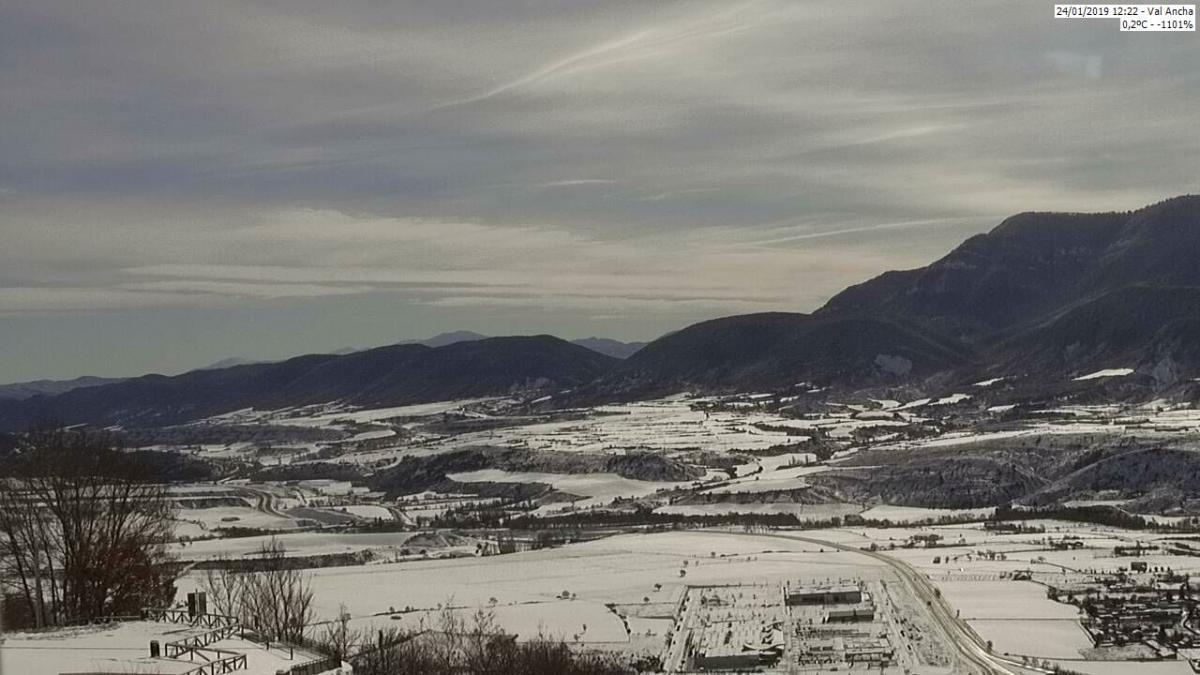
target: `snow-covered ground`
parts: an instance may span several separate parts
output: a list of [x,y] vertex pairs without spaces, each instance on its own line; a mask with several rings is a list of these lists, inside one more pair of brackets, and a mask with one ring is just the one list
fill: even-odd
[[178,520],[200,523],[204,530],[210,531],[219,528],[241,527],[274,530],[284,530],[298,527],[294,519],[259,511],[249,507],[214,507],[212,508],[181,508],[175,513]]
[[1135,372],[1133,368],[1114,368],[1110,369],[1104,369],[1074,378],[1074,381],[1083,381],[1113,377],[1122,377],[1130,375]]
[[374,505],[347,505],[343,506],[331,507],[332,511],[343,512],[361,518],[369,520],[373,520],[377,519],[389,521],[394,519],[393,513],[388,509],[382,506]]
[[[99,626],[88,626],[33,633],[10,633],[5,635],[0,650],[0,671],[8,675],[59,675],[63,673],[131,673],[150,675],[173,675],[193,669],[200,663],[183,660],[149,657],[149,644],[152,639],[162,643],[181,639],[205,631],[177,624],[135,621]],[[237,671],[246,675],[270,675],[319,657],[313,653],[275,648],[267,649],[263,645],[239,639],[230,639],[213,644],[213,648],[245,654],[247,658],[247,669]]]
[[861,507],[853,504],[806,504],[784,503],[754,503],[748,504],[726,503],[670,505],[655,509],[655,513],[675,514],[690,516],[719,515],[735,513],[748,514],[790,514],[803,521],[824,521],[834,517],[840,517],[861,512]]
[[888,520],[898,523],[918,522],[928,520],[935,520],[945,517],[974,517],[983,518],[989,516],[994,512],[995,508],[965,509],[937,509],[884,505],[873,507],[861,513],[862,518],[878,520]]
[[533,483],[548,484],[561,491],[587,498],[570,504],[576,508],[585,508],[607,504],[620,497],[632,498],[648,496],[659,490],[690,486],[693,482],[661,482],[633,480],[611,473],[573,474],[563,474],[532,472],[513,472],[491,469],[487,469],[447,475],[452,480],[466,483],[479,482]]
[[715,494],[724,493],[755,493],[801,489],[809,485],[805,477],[814,474],[829,471],[829,466],[813,464],[791,467],[782,467],[731,480],[724,484],[704,491]]
[[624,405],[599,407],[585,419],[560,421],[463,435],[448,442],[456,446],[482,442],[511,447],[568,452],[621,453],[638,450],[667,451],[701,449],[720,452],[763,449],[778,445],[801,443],[806,438],[756,429],[755,423],[773,424],[785,421],[782,417],[760,413],[694,410],[686,400],[665,399]]
[[[333,616],[345,602],[358,628],[433,622],[439,604],[447,604],[467,616],[478,608],[494,608],[501,625],[527,639],[540,632],[588,644],[621,644],[630,641],[620,620],[605,604],[642,604],[644,597],[662,603],[676,598],[684,584],[743,583],[747,577],[766,584],[796,578],[829,579],[858,573],[870,579],[880,575],[881,565],[864,556],[830,551],[819,553],[818,547],[794,541],[710,532],[689,532],[621,536],[560,548],[489,557],[314,570],[313,583],[318,616]],[[420,611],[402,612],[407,606]]]
[[396,418],[423,417],[436,415],[461,409],[472,404],[501,400],[493,398],[481,398],[446,401],[395,407],[364,409],[335,404],[309,406],[271,410],[244,409],[208,418],[212,421],[241,424],[264,423],[282,425],[333,428],[346,422],[367,423]]
[[349,553],[365,550],[399,550],[415,534],[410,532],[345,534],[318,532],[283,533],[272,535],[205,540],[172,546],[172,552],[184,560],[201,560],[225,557],[234,558],[254,555],[266,544],[274,541],[283,545],[289,555],[324,555],[340,553]]

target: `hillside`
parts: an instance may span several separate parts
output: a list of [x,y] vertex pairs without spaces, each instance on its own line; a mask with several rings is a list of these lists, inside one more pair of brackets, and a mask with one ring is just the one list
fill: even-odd
[[792,386],[800,380],[834,380],[846,384],[868,382],[878,378],[900,378],[925,375],[966,363],[971,355],[967,348],[903,321],[866,316],[816,317],[802,314],[770,313],[724,318],[697,324],[655,341],[618,366],[596,386],[603,391],[645,395],[680,389],[715,387],[734,389],[774,388]]
[[1069,308],[1039,324],[995,345],[992,349],[992,371],[1001,372],[1028,370],[1082,374],[1110,366],[1140,367],[1162,384],[1173,384],[1200,364],[1200,287],[1180,287],[1129,286]]
[[616,360],[550,336],[493,338],[432,348],[421,345],[394,345],[346,355],[308,355],[276,363],[247,365],[224,369],[195,371],[172,377],[149,375],[109,385],[79,389],[53,396],[38,396],[26,400],[0,402],[0,429],[21,430],[45,421],[138,427],[175,424],[243,408],[276,408],[337,401],[362,405],[400,405],[448,399],[508,394],[516,390],[547,391],[587,383],[608,370]]
[[786,386],[799,381],[839,385],[888,384],[963,369],[963,377],[980,372],[1006,374],[1018,371],[1053,377],[1108,367],[1135,367],[1166,384],[1200,372],[1200,265],[1200,197],[1186,195],[1132,212],[1095,214],[1025,213],[1008,218],[988,233],[971,237],[944,257],[919,269],[888,272],[842,291],[813,314],[761,314],[730,317],[699,323],[650,343],[592,388],[597,394],[618,396],[682,389],[727,389]]
[[941,259],[924,268],[899,272],[890,272],[837,294],[815,314],[832,316],[858,311],[908,317],[934,329],[986,345],[1011,336],[1077,306],[1130,287],[1200,287],[1200,268],[1194,264],[1200,251],[1200,195],[1174,198],[1130,213],[1085,214],[1023,213],[1007,219],[989,233],[972,237]]

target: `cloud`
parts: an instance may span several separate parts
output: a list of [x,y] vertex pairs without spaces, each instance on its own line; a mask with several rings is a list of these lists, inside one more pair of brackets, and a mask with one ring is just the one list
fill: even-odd
[[289,284],[277,283],[271,284],[185,279],[183,280],[161,280],[149,282],[127,283],[121,285],[120,289],[139,292],[151,292],[150,297],[154,297],[153,293],[161,292],[271,299],[282,298],[335,296],[369,292],[373,288],[364,286],[348,286],[305,284]]
[[747,10],[763,7],[763,2],[748,2],[718,11],[705,11],[677,23],[665,23],[635,30],[541,65],[526,73],[476,94],[435,106],[434,110],[482,102],[501,95],[525,90],[592,71],[609,69],[645,59],[659,59],[687,48],[697,41],[713,39],[752,29],[756,23],[746,18]]
[[1200,137],[1186,132],[1200,102],[1193,35],[1164,34],[1138,41],[1103,22],[1054,22],[1042,8],[1001,0],[972,2],[973,20],[964,23],[959,2],[722,1],[565,3],[546,0],[474,2],[232,2],[9,0],[0,9],[0,303],[6,313],[173,306],[254,306],[262,322],[276,320],[271,308],[328,298],[359,299],[378,309],[391,299],[464,325],[488,306],[549,309],[569,327],[601,314],[628,317],[624,331],[656,333],[667,315],[680,322],[760,308],[810,310],[843,286],[888,269],[921,265],[1018,210],[1123,210],[1194,189]]
[[170,293],[147,293],[114,288],[43,287],[0,287],[0,313],[116,309],[143,307],[156,304],[186,305],[190,302],[187,297]]
[[[124,290],[206,293],[213,296],[294,297],[381,292],[403,293],[436,307],[476,305],[479,298],[493,298],[498,306],[522,303],[526,306],[568,308],[573,301],[589,312],[604,298],[604,307],[628,312],[661,310],[663,302],[727,312],[751,309],[783,309],[814,292],[829,292],[876,269],[883,261],[854,244],[820,251],[791,250],[742,242],[743,233],[735,228],[712,229],[679,239],[674,247],[659,246],[655,235],[604,240],[576,232],[526,226],[490,226],[474,223],[353,216],[335,211],[298,210],[262,215],[256,223],[222,233],[226,248],[214,251],[214,262],[131,266],[118,271]],[[818,290],[799,291],[805,275],[822,274],[827,281],[807,285]],[[255,264],[261,247],[273,251],[278,264]],[[745,269],[756,269],[754,284],[747,287]]]

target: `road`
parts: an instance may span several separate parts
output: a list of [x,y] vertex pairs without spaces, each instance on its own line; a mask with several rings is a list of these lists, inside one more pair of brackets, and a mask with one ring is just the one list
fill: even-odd
[[695,603],[691,602],[691,596],[686,585],[683,590],[684,595],[681,601],[681,614],[673,629],[672,642],[664,664],[664,671],[668,673],[682,672],[687,661],[687,647],[690,640],[690,627],[692,623],[692,616],[696,610]]
[[966,624],[955,617],[953,610],[924,575],[905,562],[874,552],[839,543],[806,536],[777,533],[721,532],[725,533],[757,537],[769,537],[799,541],[872,558],[890,567],[909,585],[918,599],[925,602],[930,611],[935,623],[943,632],[947,642],[952,645],[961,658],[976,668],[977,672],[987,675],[1018,675],[1028,671],[1023,669],[1015,670],[1011,668],[1012,664],[990,653],[980,639]]
[[290,517],[277,508],[275,504],[275,495],[267,491],[254,488],[244,487],[240,487],[236,490],[255,501],[254,508],[261,512],[284,518]]

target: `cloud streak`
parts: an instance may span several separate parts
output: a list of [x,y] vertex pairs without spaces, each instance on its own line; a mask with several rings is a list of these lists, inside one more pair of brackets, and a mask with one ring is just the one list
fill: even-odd
[[[527,329],[645,339],[687,322],[740,311],[813,309],[840,288],[888,269],[921,265],[1018,210],[1122,210],[1195,189],[1200,138],[1188,131],[1200,100],[1193,35],[1126,35],[1101,22],[1054,22],[1042,8],[1001,0],[972,2],[973,20],[961,21],[961,3],[723,1],[571,3],[517,0],[375,3],[134,0],[125,4],[8,0],[0,12],[0,297],[6,330],[33,334],[46,314],[62,315],[69,335],[87,325],[184,326],[201,350],[220,341],[250,308],[262,329],[278,331],[280,351],[345,346],[470,326],[489,333]],[[349,316],[312,339],[296,315],[320,325],[332,305],[413,322],[413,335]],[[86,364],[27,354],[32,341],[0,351],[0,363],[84,372]]]

